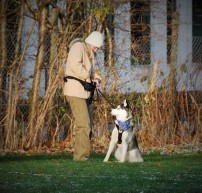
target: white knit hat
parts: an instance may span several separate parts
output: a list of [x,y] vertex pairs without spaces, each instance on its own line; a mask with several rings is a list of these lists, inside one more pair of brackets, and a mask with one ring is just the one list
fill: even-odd
[[97,31],[95,31],[91,33],[85,40],[85,42],[91,45],[95,46],[99,48],[102,46],[103,42],[103,37],[101,33]]

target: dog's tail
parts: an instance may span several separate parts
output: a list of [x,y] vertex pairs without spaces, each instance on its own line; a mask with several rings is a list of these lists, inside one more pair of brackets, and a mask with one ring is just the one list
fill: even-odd
[[136,134],[134,137],[134,144],[139,150],[138,142],[137,141]]
[[137,140],[136,135],[134,135],[134,136],[130,142],[128,147],[128,151],[135,149],[138,149],[140,151]]

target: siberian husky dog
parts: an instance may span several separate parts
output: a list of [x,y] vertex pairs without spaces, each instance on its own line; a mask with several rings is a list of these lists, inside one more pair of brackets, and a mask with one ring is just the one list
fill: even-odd
[[108,161],[112,152],[116,149],[115,152],[115,157],[119,162],[123,162],[127,161],[132,162],[143,162],[143,160],[138,145],[135,133],[135,129],[132,118],[133,120],[132,112],[126,99],[125,99],[122,105],[119,105],[116,109],[112,109],[111,114],[116,117],[115,124],[115,126],[112,132],[111,136],[111,140],[109,146],[108,151],[103,161],[106,162]]

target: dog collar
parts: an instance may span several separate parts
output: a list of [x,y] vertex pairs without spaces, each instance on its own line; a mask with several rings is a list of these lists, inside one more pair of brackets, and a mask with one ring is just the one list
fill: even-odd
[[130,130],[130,120],[124,121],[125,122],[119,121],[117,119],[118,126],[124,131],[128,130],[129,128]]

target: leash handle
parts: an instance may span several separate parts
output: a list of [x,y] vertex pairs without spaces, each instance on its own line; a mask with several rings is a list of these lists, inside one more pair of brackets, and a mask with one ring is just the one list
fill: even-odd
[[115,107],[112,103],[110,103],[104,94],[98,89],[97,90],[104,98],[112,108],[116,108]]

